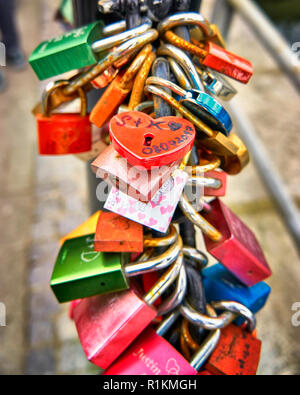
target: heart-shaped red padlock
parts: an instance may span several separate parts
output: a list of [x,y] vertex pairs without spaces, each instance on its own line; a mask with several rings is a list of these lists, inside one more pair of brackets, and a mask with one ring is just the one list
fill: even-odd
[[109,125],[111,141],[116,151],[122,156],[127,159],[130,164],[134,166],[141,166],[147,169],[159,166],[167,165],[184,157],[192,148],[196,133],[193,124],[182,118],[172,116],[155,119],[144,113],[135,111],[131,111],[115,115],[111,120]]

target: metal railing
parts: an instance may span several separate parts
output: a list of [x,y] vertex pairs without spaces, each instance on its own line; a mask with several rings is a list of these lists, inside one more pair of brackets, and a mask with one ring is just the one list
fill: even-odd
[[[218,25],[221,32],[226,40],[227,39],[235,12],[239,13],[244,20],[252,30],[259,41],[265,48],[290,81],[295,89],[300,93],[300,63],[295,64],[295,57],[289,45],[269,19],[260,8],[251,0],[215,0],[213,12],[211,20]],[[248,148],[254,164],[259,175],[276,208],[281,216],[284,223],[291,236],[298,251],[300,254],[300,218],[299,211],[278,172],[275,168],[262,142],[257,136],[255,128],[251,122],[234,100],[228,107],[235,120],[240,135]]]

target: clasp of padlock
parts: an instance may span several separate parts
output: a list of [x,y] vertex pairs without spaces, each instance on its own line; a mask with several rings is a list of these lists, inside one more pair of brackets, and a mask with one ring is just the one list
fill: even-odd
[[81,88],[78,91],[81,101],[81,114],[71,113],[67,113],[51,114],[51,109],[49,105],[49,97],[53,91],[60,88],[68,85],[68,81],[57,81],[44,91],[42,101],[42,114],[37,114],[36,116],[39,150],[40,155],[52,155],[75,154],[89,151],[91,149],[92,137],[92,131],[87,112],[87,100],[84,92]]

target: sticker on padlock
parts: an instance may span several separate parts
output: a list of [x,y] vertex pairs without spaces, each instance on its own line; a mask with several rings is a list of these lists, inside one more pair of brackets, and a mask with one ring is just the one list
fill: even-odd
[[236,277],[243,283],[248,286],[254,285],[262,281],[271,275],[271,270],[265,258],[261,248],[253,232],[222,202],[218,199],[210,203],[211,211],[203,213],[203,217],[214,226],[222,232],[222,238],[218,241],[213,241],[205,235],[204,237],[207,250],[212,255],[221,263]]
[[139,335],[151,322],[156,317],[157,312],[152,305],[176,279],[180,271],[182,264],[182,257],[181,255],[163,275],[153,288],[142,298],[136,288],[121,292],[87,298],[82,301],[74,310],[74,320],[82,347],[89,361],[104,369],[108,368],[120,355]]
[[115,149],[120,155],[124,157],[134,166],[141,166],[147,169],[154,167],[166,165],[183,158],[191,149],[193,145],[196,133],[193,124],[183,118],[173,117],[165,117],[154,119],[145,113],[134,111],[118,114],[111,119],[109,126],[112,143]]
[[113,187],[110,192],[105,204],[105,209],[109,210],[160,232],[165,233],[169,226],[188,177],[187,173],[177,169],[169,179],[164,184],[149,203],[143,203],[127,195]]
[[143,227],[139,224],[117,214],[109,212],[101,212],[98,219],[94,242],[94,247],[95,251],[108,252],[143,252]]
[[257,371],[260,359],[261,345],[261,341],[256,338],[250,333],[238,326],[232,324],[222,330],[220,340],[216,348],[205,365],[205,369],[206,369],[216,375],[255,375]]
[[[110,293],[124,290],[129,288],[129,278],[138,275],[142,272],[154,271],[158,268],[162,269],[167,267],[176,260],[182,246],[181,238],[176,235],[176,238],[173,244],[164,253],[145,262],[138,262],[128,263],[129,258],[128,254],[99,252],[94,250],[94,234],[67,240],[60,249],[53,271],[50,283],[51,287],[59,302],[62,303],[77,299],[84,298],[98,294]],[[165,238],[159,239],[147,240],[156,246],[165,245]]]
[[167,166],[155,167],[150,170],[130,165],[127,160],[119,155],[114,149],[112,145],[111,145],[106,148],[104,152],[95,159],[91,164],[92,170],[96,173],[97,177],[104,179],[109,184],[117,188],[124,193],[134,198],[143,202],[149,202],[171,175],[178,167],[181,161],[177,161]]
[[103,22],[99,21],[90,24],[73,30],[47,41],[42,42],[33,52],[29,58],[29,62],[39,79],[43,80],[69,71],[82,68],[96,63],[106,55],[107,50],[123,43],[128,40],[136,37],[150,29],[152,24],[148,18],[145,18],[142,24],[135,28],[114,36],[102,38]]
[[82,89],[78,90],[81,100],[81,114],[67,113],[50,114],[48,106],[48,99],[51,92],[61,86],[69,85],[67,81],[59,81],[44,93],[43,104],[44,105],[43,114],[37,114],[36,118],[39,148],[40,155],[56,155],[75,154],[90,151],[92,140],[92,130],[88,114],[87,116],[86,98]]
[[[216,264],[202,271],[203,279],[203,285],[204,283],[206,297],[208,302],[222,300],[235,301],[241,303],[249,309],[255,314],[263,308],[266,303],[272,289],[265,282],[261,282],[251,287],[247,287],[239,282],[227,269],[220,264]],[[236,325],[240,325],[245,321],[241,318],[238,318],[235,322]]]

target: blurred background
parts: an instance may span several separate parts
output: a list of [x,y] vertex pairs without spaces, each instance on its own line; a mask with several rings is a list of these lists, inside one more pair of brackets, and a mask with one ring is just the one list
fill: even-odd
[[[7,312],[6,327],[0,327],[0,374],[68,374],[97,373],[97,368],[87,362],[77,338],[73,323],[68,319],[68,305],[58,305],[49,287],[49,281],[59,246],[59,239],[89,217],[90,211],[88,202],[87,165],[75,157],[39,157],[37,153],[35,120],[30,111],[40,98],[42,86],[28,65],[25,70],[19,72],[9,67],[0,68],[7,82],[6,90],[0,94],[0,249],[2,257],[0,261],[0,302],[5,303]],[[254,232],[261,244],[274,275],[268,282],[272,288],[272,294],[265,309],[258,314],[258,332],[263,344],[259,374],[300,374],[300,327],[294,327],[291,321],[293,304],[300,301],[300,273],[299,256],[252,162],[241,174],[230,178],[227,196],[224,200]],[[228,48],[253,62],[255,74],[248,86],[237,85],[238,92],[237,100],[254,124],[275,168],[279,173],[298,207],[300,203],[300,119],[299,115],[300,103],[297,91],[260,44],[242,19],[236,14],[229,35]],[[38,43],[61,33],[61,25],[54,21],[54,14],[61,1],[57,0],[18,0],[17,5],[17,20],[23,49],[27,58]],[[262,0],[258,2],[285,36],[291,46],[300,41],[300,4],[298,0]],[[214,0],[204,0],[202,12],[209,20]]]

